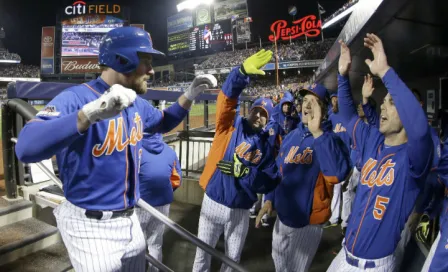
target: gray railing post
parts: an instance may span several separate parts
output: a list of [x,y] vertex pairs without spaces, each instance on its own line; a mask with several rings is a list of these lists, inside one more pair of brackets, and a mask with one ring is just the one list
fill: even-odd
[[13,199],[17,197],[17,185],[15,175],[15,171],[14,164],[15,158],[13,144],[10,139],[14,136],[13,133],[14,114],[11,110],[6,104],[2,104],[2,139],[3,153],[4,175],[6,191],[7,198]]
[[209,102],[208,100],[204,100],[204,125],[207,129],[209,126]]

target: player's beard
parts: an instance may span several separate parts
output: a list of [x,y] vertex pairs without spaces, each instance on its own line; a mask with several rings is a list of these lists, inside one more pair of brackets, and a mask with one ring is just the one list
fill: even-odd
[[133,90],[138,94],[145,94],[147,91],[147,83],[148,77],[146,76],[139,76],[141,77],[136,77],[131,80],[131,84],[130,88]]

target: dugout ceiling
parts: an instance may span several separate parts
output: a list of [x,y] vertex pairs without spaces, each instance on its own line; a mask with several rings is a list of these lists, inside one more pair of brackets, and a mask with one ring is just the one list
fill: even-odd
[[[431,76],[440,76],[447,75],[448,69],[448,1],[444,0],[385,0],[380,2],[375,11],[370,14],[365,10],[356,14],[356,9],[342,31],[340,37],[348,42],[353,56],[350,77],[353,89],[361,89],[364,75],[369,71],[364,61],[367,58],[372,58],[370,50],[363,46],[363,39],[366,33],[372,32],[378,34],[383,41],[390,66],[395,68],[404,81],[413,81]],[[330,50],[326,58],[327,62],[319,68],[320,72],[316,80],[322,83],[331,90],[337,90],[337,63],[339,55],[339,45],[335,44]],[[350,32],[350,30],[363,23],[363,19],[365,24],[356,34]],[[360,0],[370,2],[375,0]],[[360,18],[364,15],[370,18]]]

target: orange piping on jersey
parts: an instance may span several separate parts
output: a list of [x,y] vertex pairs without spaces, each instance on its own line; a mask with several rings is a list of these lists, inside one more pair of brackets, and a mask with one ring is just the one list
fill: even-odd
[[86,83],[82,84],[86,86],[95,93],[99,95],[100,97],[101,95],[101,93],[100,93],[87,84]]
[[443,184],[440,179],[440,176],[438,176],[437,179],[438,183],[443,186]]
[[[128,167],[129,169],[128,155],[127,157],[128,153],[129,145],[127,145],[125,150],[126,150],[125,154],[126,158],[126,171],[124,183],[125,183],[125,190],[123,195],[124,199],[124,207],[126,210],[127,206],[126,195],[128,188],[127,180],[128,176]],[[127,135],[127,133],[126,122],[123,122],[123,126],[125,131],[125,135]],[[124,120],[122,112],[120,112],[120,115]]]
[[309,221],[310,221],[310,224],[322,224],[329,220],[331,216],[331,202],[333,195],[333,184],[327,182],[325,177],[323,175],[321,171],[317,178],[314,190],[313,203],[312,209]]
[[227,97],[221,90],[218,96],[217,100],[216,121],[216,130],[208,158],[199,182],[200,186],[205,190],[208,183],[216,170],[218,162],[223,158],[226,151],[229,143],[231,139],[232,134],[235,129],[233,126],[233,124],[236,114],[236,108],[238,100]]
[[177,173],[176,164],[176,159],[173,164],[172,172],[170,177],[170,181],[173,189],[175,189],[179,187],[181,183],[181,178],[178,172]]
[[139,165],[138,165],[140,162],[138,158],[137,145],[135,145],[134,148],[134,168],[135,172],[134,187],[134,200],[137,201],[137,197],[136,193],[137,189],[137,180],[138,169]]
[[357,146],[355,134],[356,128],[358,124],[361,120],[362,119],[358,119],[355,124],[352,132],[353,145],[353,149],[356,149],[356,145]]
[[[359,224],[358,229],[356,234],[355,239],[352,246],[351,253],[354,254],[354,247],[356,243],[358,235],[364,219],[367,209],[369,205],[370,200],[373,190],[375,187],[376,186],[372,186],[369,196],[363,215]],[[381,166],[383,161],[388,158],[394,155],[395,155],[395,152],[384,157],[383,158],[377,166],[376,169],[377,167],[376,171],[378,170],[379,166]],[[362,176],[363,176],[361,172],[362,177],[360,178],[364,178]],[[368,173],[364,174],[367,175],[367,174]],[[370,171],[369,173],[371,173]]]

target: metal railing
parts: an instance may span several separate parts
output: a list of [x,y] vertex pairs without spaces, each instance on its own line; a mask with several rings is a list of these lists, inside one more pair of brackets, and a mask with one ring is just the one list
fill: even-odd
[[[143,200],[139,198],[137,205],[147,211],[153,217],[160,221],[175,232],[184,238],[202,249],[211,255],[237,271],[245,272],[246,270],[240,265],[225,255],[204,242],[184,228],[166,216],[161,213],[156,209]],[[55,175],[41,162],[37,162],[36,165],[63,191],[63,184],[61,180]],[[146,258],[149,262],[162,271],[166,271],[168,272],[172,271],[162,263],[153,257],[146,253]],[[17,144],[17,138],[11,138],[11,142]]]

